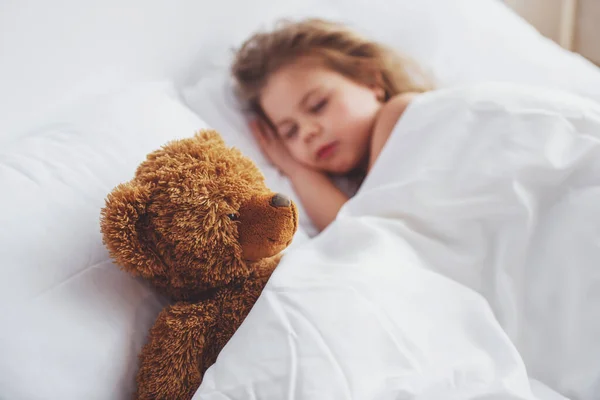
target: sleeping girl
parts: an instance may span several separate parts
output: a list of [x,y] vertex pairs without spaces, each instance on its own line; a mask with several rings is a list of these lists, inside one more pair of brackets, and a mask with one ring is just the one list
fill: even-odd
[[309,19],[298,22],[284,22],[273,31],[256,33],[243,44],[237,53],[232,69],[239,95],[249,106],[255,118],[249,125],[264,154],[281,172],[290,178],[295,190],[314,225],[321,231],[331,223],[353,190],[342,190],[332,179],[343,177],[355,187],[359,186],[378,156],[398,119],[414,97],[432,87],[415,63],[380,44],[365,38],[342,25],[318,19]]
[[[334,220],[349,196],[334,179],[343,176],[362,186],[360,195],[344,208],[343,217],[324,234],[311,258],[316,261],[303,284],[322,284],[316,272],[331,268],[327,276],[343,269],[383,279],[377,283],[383,288],[387,276],[407,278],[421,271],[441,275],[485,297],[495,316],[487,321],[500,324],[518,352],[528,373],[567,398],[599,399],[600,387],[600,345],[600,272],[600,106],[592,100],[549,89],[498,82],[484,82],[423,93],[432,87],[412,62],[377,44],[361,37],[342,26],[319,20],[287,23],[272,32],[255,34],[240,49],[232,69],[240,92],[257,118],[250,125],[264,153],[291,181],[305,209],[317,227],[323,229]],[[306,266],[306,253],[298,253],[287,260],[297,260],[297,272]],[[428,304],[445,301],[424,287]],[[348,281],[347,290],[358,293],[358,281]],[[472,313],[455,313],[458,326]]]

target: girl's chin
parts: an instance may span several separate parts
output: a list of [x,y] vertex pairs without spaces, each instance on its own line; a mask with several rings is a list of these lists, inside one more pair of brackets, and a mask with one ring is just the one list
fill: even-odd
[[359,157],[343,156],[340,154],[338,154],[325,165],[321,165],[319,169],[333,175],[348,175],[357,173],[362,167],[363,163],[359,161]]
[[337,175],[349,175],[355,173],[358,167],[357,167],[352,163],[347,162],[345,163],[338,163],[330,166],[327,170],[330,174]]
[[334,160],[338,162],[332,162],[327,165],[322,169],[324,170],[331,174],[338,175],[342,175],[346,174],[349,170],[349,169],[345,167],[345,165],[338,160]]
[[331,168],[329,168],[328,167],[327,172],[333,175],[336,175],[343,176],[351,174],[354,170],[353,168],[335,167]]
[[341,160],[335,165],[334,165],[332,169],[332,173],[339,175],[352,175],[359,174],[362,169],[364,164],[358,160],[347,158],[349,159]]

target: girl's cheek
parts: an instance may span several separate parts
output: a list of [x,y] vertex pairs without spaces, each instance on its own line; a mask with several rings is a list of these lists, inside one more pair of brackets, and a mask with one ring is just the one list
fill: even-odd
[[344,130],[343,126],[349,123],[348,118],[348,114],[345,108],[340,105],[336,105],[335,107],[331,107],[322,119],[322,124],[325,129],[325,131],[334,133],[340,129]]
[[348,116],[348,108],[345,103],[341,102],[336,102],[334,106],[331,111],[332,116],[336,119],[341,119]]
[[289,148],[290,154],[293,158],[297,160],[302,162],[306,162],[309,160],[307,156],[307,154],[305,150],[298,147],[300,146],[297,145],[295,146],[291,146],[291,148]]

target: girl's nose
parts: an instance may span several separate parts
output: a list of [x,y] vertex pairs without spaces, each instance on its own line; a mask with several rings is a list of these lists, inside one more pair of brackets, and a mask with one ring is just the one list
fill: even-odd
[[320,126],[315,123],[311,123],[306,125],[304,130],[303,131],[303,138],[306,143],[308,143],[311,141],[320,134],[321,130]]

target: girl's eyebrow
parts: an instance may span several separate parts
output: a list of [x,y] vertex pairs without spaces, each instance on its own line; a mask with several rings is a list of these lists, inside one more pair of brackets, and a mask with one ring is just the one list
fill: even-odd
[[305,94],[298,105],[302,108],[306,107],[306,103],[312,94],[313,94],[319,90],[319,88],[314,88],[305,93]]

